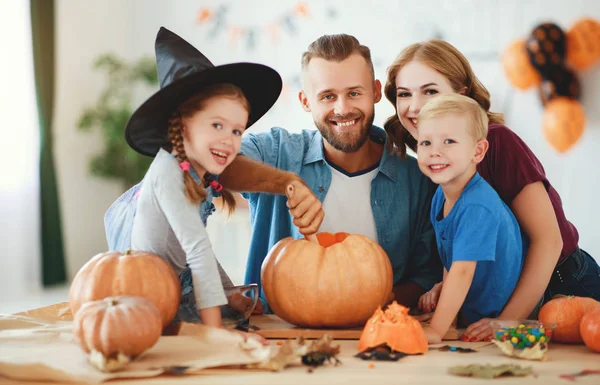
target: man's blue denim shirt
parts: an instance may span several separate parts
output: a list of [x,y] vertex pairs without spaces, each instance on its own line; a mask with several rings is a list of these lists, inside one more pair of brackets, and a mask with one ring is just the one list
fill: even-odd
[[[379,165],[378,172],[372,182],[370,201],[376,226],[379,243],[389,256],[394,274],[394,284],[411,281],[417,283],[426,291],[442,279],[442,269],[437,250],[435,235],[429,217],[429,212],[436,185],[420,171],[416,159],[410,156],[403,159],[396,155],[391,155],[386,148]],[[244,135],[241,152],[244,155],[272,166],[298,174],[322,202],[327,194],[331,181],[331,171],[325,160],[323,149],[323,138],[318,130],[306,130],[294,135],[284,129],[275,127],[270,132]],[[243,193],[249,202],[251,224],[253,229],[248,256],[245,283],[260,283],[261,266],[270,249],[281,239],[291,236],[297,239],[303,237],[292,222],[285,196],[262,193]],[[373,126],[370,139],[383,145],[387,144],[387,136],[381,128]],[[261,301],[266,305],[264,294],[261,287]]]

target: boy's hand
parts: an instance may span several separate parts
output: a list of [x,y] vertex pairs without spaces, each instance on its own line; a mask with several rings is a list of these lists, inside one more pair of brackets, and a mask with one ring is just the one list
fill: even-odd
[[432,345],[433,344],[438,344],[442,342],[442,336],[429,326],[425,326],[423,329],[428,342],[428,344]]
[[287,185],[286,191],[294,191],[287,194],[288,198],[287,205],[290,210],[290,214],[294,217],[293,224],[298,227],[300,234],[307,235],[315,234],[318,230],[324,218],[324,212],[321,203],[314,193],[310,189],[306,184],[299,180],[294,180]]
[[440,283],[435,284],[431,290],[424,294],[419,298],[418,305],[419,310],[424,313],[429,313],[434,311],[438,301],[442,288],[443,282],[438,282]]
[[470,342],[484,341],[491,341],[492,336],[493,332],[489,324],[493,319],[489,318],[482,318],[482,319],[468,326],[463,335],[468,338]]

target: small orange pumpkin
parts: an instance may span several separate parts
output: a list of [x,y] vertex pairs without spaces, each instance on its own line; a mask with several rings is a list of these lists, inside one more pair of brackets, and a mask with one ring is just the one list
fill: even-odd
[[72,314],[76,314],[78,310],[85,302],[103,299],[107,297],[124,295],[142,297],[148,299],[157,307],[161,314],[163,327],[167,326],[173,319],[178,309],[181,297],[181,284],[176,274],[167,262],[158,256],[150,253],[128,250],[123,254],[119,252],[110,252],[98,254],[81,267],[72,282],[69,293],[69,297]]
[[556,327],[552,336],[554,341],[566,343],[582,343],[583,341],[580,329],[581,320],[584,315],[590,311],[600,307],[600,302],[591,298],[569,296],[552,299],[542,306],[539,313],[539,320],[544,324],[556,323]]
[[420,322],[413,317],[408,315],[409,309],[393,301],[384,311],[379,307],[367,322],[362,332],[359,342],[359,353],[386,343],[393,351],[409,354],[423,354],[428,352],[428,342]]
[[526,43],[525,40],[515,40],[509,44],[503,53],[502,56],[503,69],[510,83],[515,87],[521,90],[525,90],[533,86],[540,84],[542,80],[540,75],[534,67],[530,63],[526,47]]
[[266,299],[274,313],[284,320],[295,325],[309,327],[349,327],[362,326],[378,307],[386,304],[392,290],[393,280],[391,263],[385,251],[375,242],[363,235],[342,233],[324,233],[317,234],[318,244],[302,239],[296,240],[291,237],[283,239],[273,246],[263,262],[261,269],[261,282]]
[[580,138],[583,133],[586,121],[584,109],[578,101],[564,97],[558,97],[551,100],[546,104],[542,122],[544,135],[554,149],[560,152],[564,152],[571,148]]
[[145,298],[120,296],[118,297],[108,297],[102,300],[88,302],[84,303],[75,315],[73,326],[73,333],[83,350],[88,353],[90,362],[103,371],[112,371],[117,369],[153,346],[160,338],[162,327],[161,314],[154,304]]
[[580,326],[580,330],[583,341],[588,348],[596,352],[600,353],[600,307],[590,311],[583,316],[581,322]]

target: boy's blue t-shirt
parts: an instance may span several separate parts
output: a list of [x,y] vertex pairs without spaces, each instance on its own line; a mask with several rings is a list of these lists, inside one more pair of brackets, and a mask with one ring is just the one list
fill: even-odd
[[500,198],[496,192],[477,172],[468,183],[446,218],[442,218],[445,199],[441,186],[437,190],[433,198],[430,215],[436,235],[439,253],[443,265],[449,272],[453,261],[477,261],[474,277],[461,311],[461,315],[468,324],[475,322],[482,318],[495,318],[500,314],[515,288],[521,272],[523,259],[525,254],[522,235],[517,221],[510,209]]

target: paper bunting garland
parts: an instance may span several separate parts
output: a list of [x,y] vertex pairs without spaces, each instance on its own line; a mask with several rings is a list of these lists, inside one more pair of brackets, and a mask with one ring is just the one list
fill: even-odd
[[[231,43],[235,44],[239,41],[245,41],[247,49],[251,51],[255,49],[260,38],[264,35],[273,43],[279,43],[281,33],[285,32],[291,36],[296,35],[300,27],[301,20],[311,18],[311,11],[307,3],[301,1],[277,17],[263,24],[257,25],[242,25],[228,21],[227,16],[230,9],[230,5],[224,4],[214,9],[203,7],[199,9],[196,14],[196,24],[209,27],[208,37],[213,40],[223,33],[228,33]],[[328,7],[325,11],[325,16],[329,19],[333,19],[337,17],[337,10]]]

